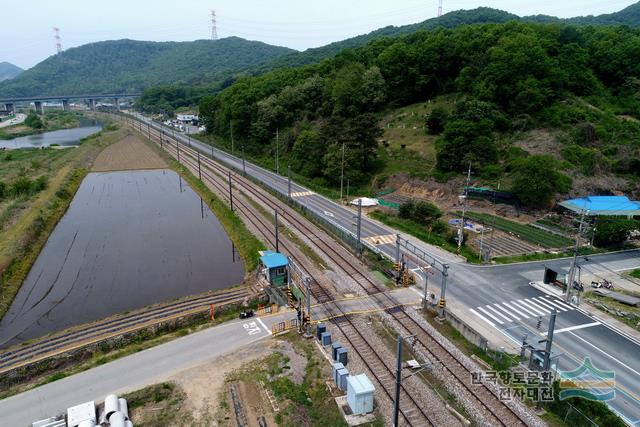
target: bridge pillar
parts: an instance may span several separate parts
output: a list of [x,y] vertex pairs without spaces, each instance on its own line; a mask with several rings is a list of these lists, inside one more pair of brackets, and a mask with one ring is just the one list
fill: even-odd
[[119,98],[114,98],[114,104],[117,111],[121,111],[120,110]]
[[95,111],[96,107],[95,100],[93,99],[88,99],[88,105],[91,111]]
[[44,114],[43,103],[40,101],[34,101],[35,109],[37,114]]
[[63,99],[62,101],[63,111],[69,111],[70,109],[69,100],[65,100]]
[[6,110],[12,113],[15,113],[15,107],[13,103],[5,103],[5,110]]

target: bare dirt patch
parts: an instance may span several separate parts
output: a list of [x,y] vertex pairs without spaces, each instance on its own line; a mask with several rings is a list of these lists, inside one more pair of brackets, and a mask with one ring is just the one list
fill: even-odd
[[168,167],[165,161],[153,150],[137,136],[129,132],[125,138],[103,150],[96,159],[93,165],[92,172],[98,172],[128,170],[155,169],[160,169]]
[[242,348],[237,351],[221,357],[210,363],[192,368],[179,373],[171,379],[186,393],[185,410],[194,421],[204,423],[210,422],[219,405],[221,396],[226,393],[225,382],[227,375],[243,366],[272,353],[274,342],[270,340],[263,340]]
[[514,141],[514,145],[524,150],[533,155],[551,155],[558,160],[561,159],[560,152],[560,145],[557,139],[557,133],[548,129],[535,129],[524,133]]

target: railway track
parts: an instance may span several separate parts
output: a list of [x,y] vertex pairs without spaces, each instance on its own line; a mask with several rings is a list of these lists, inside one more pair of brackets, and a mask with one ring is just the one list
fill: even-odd
[[249,291],[245,289],[238,289],[209,295],[204,295],[170,303],[111,319],[107,319],[82,326],[73,330],[38,340],[32,343],[11,348],[4,352],[0,353],[0,373],[4,372],[86,345],[98,342],[126,332],[130,332],[187,314],[195,313],[208,310],[211,304],[222,305],[243,300],[249,296]]
[[[387,289],[373,281],[347,259],[351,256],[343,246],[327,241],[307,224],[292,207],[275,202],[264,194],[264,190],[248,179],[236,173],[234,182],[238,188],[273,209],[277,209],[284,214],[284,219],[305,236],[326,256],[365,291],[369,295],[379,300],[381,307],[390,305],[396,308],[386,310],[408,334],[415,336],[423,351],[439,363],[455,383],[468,400],[475,401],[483,413],[483,418],[493,425],[512,426],[528,425],[526,420],[498,398],[494,392],[484,384],[470,386],[471,372],[457,356],[431,336],[430,332],[414,319],[387,293]],[[340,308],[334,304],[324,304],[329,310],[333,310],[333,321],[349,341],[356,352],[368,366],[373,376],[391,400],[395,375],[392,367],[382,360],[346,314],[340,312]],[[188,164],[191,171],[197,173],[199,156],[200,172],[212,182],[213,178],[203,170],[208,169],[218,176],[218,182],[213,184],[224,195],[228,190],[222,182],[230,170],[190,147],[182,146],[180,150],[183,162]],[[403,418],[411,425],[433,424],[415,401],[412,396],[403,389],[401,399],[412,407],[402,410]],[[311,291],[317,301],[328,302],[335,298],[323,287],[319,285]],[[161,134],[153,128],[145,129],[140,125],[139,130],[143,133],[147,132],[156,143]],[[177,154],[177,148],[164,143],[164,148]],[[252,209],[248,206],[244,205],[244,212]],[[275,233],[266,232],[275,239]],[[164,134],[164,138],[172,138],[168,135]]]

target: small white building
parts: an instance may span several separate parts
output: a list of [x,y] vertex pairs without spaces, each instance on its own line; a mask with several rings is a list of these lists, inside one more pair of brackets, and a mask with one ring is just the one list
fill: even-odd
[[198,116],[193,114],[177,114],[176,118],[178,122],[187,123],[193,123],[194,121],[198,121]]

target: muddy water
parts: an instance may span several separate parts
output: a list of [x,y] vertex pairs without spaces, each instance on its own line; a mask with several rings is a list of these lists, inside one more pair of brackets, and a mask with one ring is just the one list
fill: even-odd
[[5,346],[121,312],[180,297],[237,284],[242,281],[244,270],[243,262],[233,255],[232,244],[215,216],[194,192],[172,170],[91,173],[85,178],[67,212],[55,229],[27,277],[10,309],[0,323],[0,346]]

